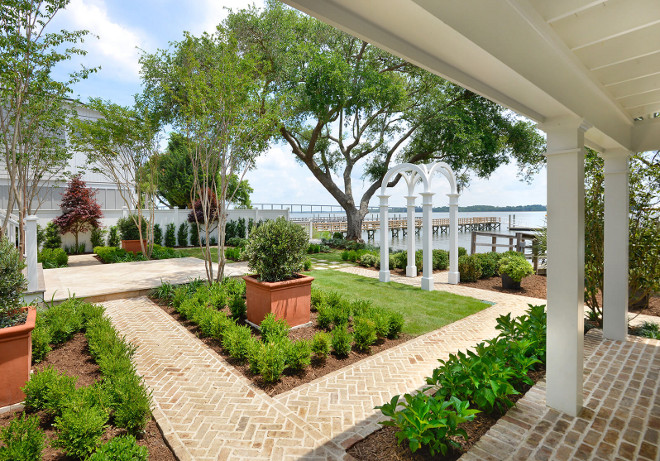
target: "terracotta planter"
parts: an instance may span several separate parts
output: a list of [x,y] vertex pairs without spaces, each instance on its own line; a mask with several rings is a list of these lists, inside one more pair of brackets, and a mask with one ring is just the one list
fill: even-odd
[[314,277],[299,275],[295,279],[278,282],[261,282],[254,276],[244,276],[246,287],[247,319],[258,326],[268,313],[274,313],[277,318],[286,320],[290,327],[301,325],[310,321],[310,311],[311,283]]
[[521,289],[520,281],[517,282],[511,279],[508,275],[503,273],[502,275],[501,273],[502,283],[502,287],[506,289]]
[[31,333],[35,326],[36,316],[36,311],[35,307],[29,307],[27,319],[24,324],[12,327],[0,329],[0,408],[21,402],[26,397],[20,389],[29,379],[31,367],[31,354],[32,350]]
[[[122,240],[121,242],[122,248],[128,252],[135,254],[142,251],[141,241],[139,240]],[[147,244],[147,240],[143,240],[146,250]]]

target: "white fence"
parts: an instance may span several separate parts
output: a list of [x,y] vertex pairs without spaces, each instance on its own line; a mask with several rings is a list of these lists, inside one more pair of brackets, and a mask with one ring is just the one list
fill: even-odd
[[[10,242],[16,246],[18,243],[18,238],[19,224],[17,220],[19,218],[14,215],[10,215],[6,232],[6,234]],[[0,211],[0,223],[4,222],[6,216],[5,212]]]
[[[227,221],[235,221],[241,218],[245,219],[246,223],[251,219],[255,222],[275,219],[282,216],[289,220],[289,210],[270,210],[248,209],[233,209],[228,211],[228,217]],[[166,229],[167,224],[173,223],[177,230],[182,223],[188,223],[188,216],[191,210],[189,209],[167,209],[165,210],[155,210],[154,220],[154,224],[159,224],[164,234]],[[125,209],[103,210],[103,216],[102,223],[105,229],[115,225],[120,218],[128,215],[128,210],[124,208]],[[61,210],[45,210],[37,212],[38,222],[41,227],[45,227],[48,223],[61,214]],[[85,243],[87,251],[91,251],[90,233],[79,234],[79,243]],[[62,236],[62,242],[63,246],[73,246],[75,241],[73,234],[66,234]],[[144,216],[149,219],[149,210],[143,210]],[[219,238],[217,229],[210,237]]]

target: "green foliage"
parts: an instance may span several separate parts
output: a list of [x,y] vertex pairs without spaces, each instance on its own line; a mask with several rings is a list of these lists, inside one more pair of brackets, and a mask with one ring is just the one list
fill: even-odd
[[104,388],[108,397],[113,413],[113,422],[116,427],[123,428],[132,434],[137,434],[143,431],[147,424],[151,416],[150,405],[151,407],[151,396],[141,378],[131,370],[126,369],[123,373],[117,373],[104,378]]
[[22,389],[26,396],[25,401],[25,406],[27,410],[32,411],[44,410],[53,415],[58,415],[71,395],[75,392],[76,377],[71,377],[58,371],[51,367],[47,367],[42,370],[34,372],[26,384]]
[[332,330],[331,337],[331,341],[332,349],[335,354],[340,357],[348,356],[351,350],[351,345],[353,341],[353,335],[349,333],[346,325],[341,325]]
[[135,437],[129,435],[115,437],[104,444],[93,454],[86,461],[147,461],[148,457],[148,448],[138,445]]
[[238,237],[232,237],[228,239],[225,241],[226,245],[243,249],[245,248],[249,240],[244,238]]
[[312,267],[312,260],[309,258],[305,258],[305,259],[303,262],[303,271],[310,271]]
[[309,254],[315,254],[320,253],[320,246],[319,244],[311,243],[308,245],[307,252]]
[[21,414],[10,421],[9,425],[0,431],[0,440],[3,444],[0,448],[0,461],[32,461],[41,459],[41,453],[45,444],[45,434],[39,427],[39,418],[35,415],[29,416]]
[[118,247],[120,244],[120,238],[118,228],[117,226],[111,226],[109,231],[108,244],[109,247]]
[[67,267],[68,263],[68,255],[64,250],[60,248],[54,249],[45,248],[38,252],[38,262],[42,263],[44,269],[56,268],[63,267]]
[[515,282],[520,282],[523,278],[533,274],[533,267],[525,258],[522,254],[505,254],[500,260],[498,269],[500,274],[506,274]]
[[38,314],[34,330],[32,332],[32,363],[39,363],[47,354],[51,349],[50,345],[51,341],[50,332],[47,325],[40,321],[40,316]]
[[373,254],[368,253],[361,256],[358,264],[364,267],[372,267],[376,266],[379,262],[379,256],[377,256]]
[[401,313],[394,312],[389,315],[388,321],[389,319],[389,329],[387,337],[390,339],[396,339],[399,335],[403,328],[405,322],[404,317]]
[[105,430],[108,416],[103,410],[97,407],[82,407],[75,410],[66,408],[60,416],[56,417],[54,426],[57,430],[57,436],[51,445],[62,449],[67,455],[81,459],[85,459],[95,451],[101,445],[101,437]]
[[381,410],[384,416],[392,418],[380,423],[385,426],[391,426],[400,429],[396,434],[399,445],[402,441],[407,440],[412,454],[422,447],[427,447],[432,455],[446,455],[449,447],[460,448],[460,444],[451,438],[461,437],[467,441],[467,433],[457,426],[462,423],[473,420],[478,410],[469,409],[469,403],[452,396],[449,400],[443,401],[420,392],[414,395],[404,394],[405,402],[399,402],[399,396],[394,396],[390,402],[375,408]]
[[250,340],[251,342],[251,329],[247,326],[232,325],[231,327],[227,328],[224,332],[222,340],[222,346],[232,358],[240,362],[246,361],[248,355]]
[[481,262],[480,258],[476,255],[464,255],[459,257],[458,261],[458,265],[460,276],[461,281],[468,282],[474,282],[481,278],[482,274],[482,269]]
[[311,343],[311,350],[314,355],[318,358],[326,358],[330,352],[331,344],[331,337],[327,333],[321,332],[317,332],[314,336]]
[[229,307],[232,315],[235,320],[243,319],[246,315],[247,311],[246,302],[244,298],[240,295],[236,295],[232,297]]
[[449,265],[449,253],[445,250],[437,249],[432,250],[433,266],[433,270],[446,270]]
[[[107,264],[138,261],[145,261],[146,257],[141,253],[134,254],[123,249],[115,247],[95,247],[93,251],[103,263]],[[178,258],[182,256],[171,248],[162,247],[155,244],[152,247],[151,258],[155,260]]]
[[104,246],[105,240],[105,236],[108,231],[100,227],[91,229],[90,239],[92,247]]
[[44,240],[43,249],[56,249],[61,248],[62,241],[60,231],[58,227],[55,223],[51,221],[46,226],[44,233]]
[[148,221],[142,216],[140,221],[138,216],[129,216],[124,218],[120,218],[117,223],[117,226],[122,240],[140,240],[140,232],[138,228],[137,221],[141,222],[142,238],[146,239],[148,235],[147,233]]
[[311,343],[306,340],[302,339],[297,341],[285,343],[286,367],[294,372],[300,372],[309,366],[311,362]]
[[176,233],[176,228],[174,223],[168,223],[166,227],[165,240],[165,246],[168,247],[172,247],[176,246],[176,238],[175,231]]
[[639,336],[653,339],[660,340],[660,325],[652,322],[644,321],[640,327],[633,329],[633,333]]
[[353,322],[353,333],[355,348],[360,351],[368,351],[377,338],[376,330],[376,326],[373,320],[363,317],[356,317]]
[[239,261],[243,260],[242,259],[242,252],[241,248],[238,247],[234,248],[229,247],[225,248],[225,257],[230,260]]
[[489,278],[498,275],[498,266],[502,255],[496,252],[491,252],[487,253],[480,253],[476,255],[479,260],[481,264],[482,272],[481,278]]
[[279,319],[272,313],[268,313],[260,323],[261,335],[264,342],[277,342],[288,337],[288,335],[290,328],[284,319]]
[[180,224],[180,225],[177,232],[177,241],[179,246],[183,247],[187,247],[188,245],[188,227],[187,223],[184,222]]
[[303,228],[299,225],[280,217],[275,220],[268,221],[252,231],[251,238],[245,250],[246,255],[250,269],[256,271],[262,281],[271,282],[286,280],[294,277],[296,272],[301,271],[308,243],[308,237]]
[[27,282],[22,272],[25,265],[21,259],[17,249],[5,236],[0,239],[0,328],[4,327],[3,320],[8,317],[17,309],[21,306],[22,298],[22,292],[27,287]]
[[153,243],[158,245],[162,245],[163,243],[163,231],[160,225],[158,224],[154,224],[153,231]]
[[286,356],[282,349],[282,344],[274,343],[263,343],[261,346],[261,357],[259,361],[259,371],[263,379],[267,383],[273,383],[278,381],[286,367]]

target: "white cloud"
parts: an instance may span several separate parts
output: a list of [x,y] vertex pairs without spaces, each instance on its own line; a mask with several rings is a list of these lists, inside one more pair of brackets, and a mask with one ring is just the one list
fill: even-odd
[[110,18],[105,0],[72,0],[57,19],[66,23],[65,27],[71,30],[85,29],[100,38],[88,36],[83,47],[89,52],[86,58],[86,65],[90,67],[101,65],[100,75],[114,80],[137,82],[139,78],[140,65],[138,47],[147,49],[148,40],[147,35],[144,31],[130,28]]

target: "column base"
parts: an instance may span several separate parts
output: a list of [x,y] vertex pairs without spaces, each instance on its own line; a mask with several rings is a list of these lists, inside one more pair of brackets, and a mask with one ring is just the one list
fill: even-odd
[[417,267],[415,266],[406,266],[406,277],[416,277],[417,275]]
[[421,280],[421,289],[425,291],[433,291],[434,289],[434,279],[431,277],[422,277]]
[[449,272],[448,275],[448,283],[454,285],[458,284],[460,281],[460,273],[458,272]]
[[382,282],[389,282],[390,280],[390,272],[381,270],[379,273],[379,281]]

